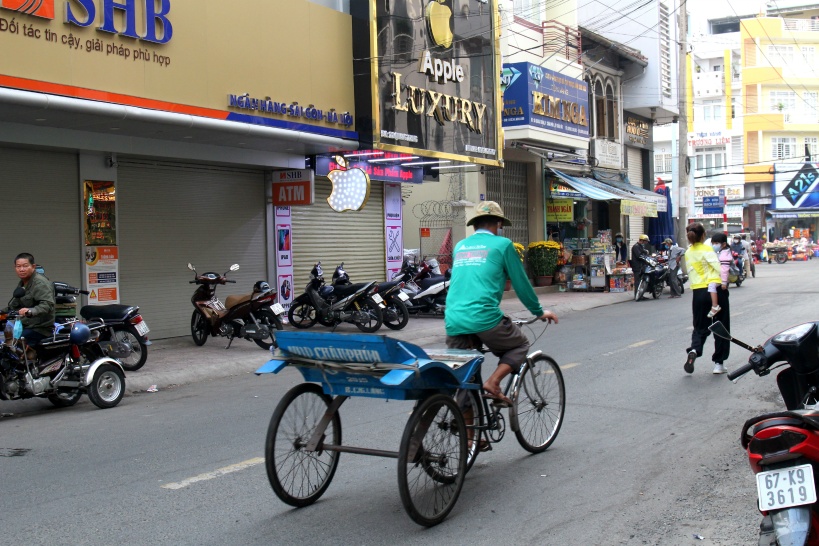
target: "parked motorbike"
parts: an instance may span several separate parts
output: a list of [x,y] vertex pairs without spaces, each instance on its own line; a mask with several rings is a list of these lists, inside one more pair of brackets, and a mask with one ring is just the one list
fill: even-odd
[[438,263],[436,259],[422,260],[417,266],[411,263],[408,258],[404,258],[400,274],[393,280],[400,280],[406,284],[402,290],[409,298],[405,303],[410,314],[420,314],[443,315],[445,311],[448,288],[450,283],[448,275],[441,275]]
[[[406,285],[403,281],[395,280],[386,282],[377,284],[376,288],[376,292],[383,300],[385,306],[382,310],[383,316],[383,325],[392,330],[401,330],[409,323],[409,312],[405,303],[410,298],[400,290]],[[343,261],[336,269],[333,275],[332,284],[334,287],[341,286],[346,286],[351,284],[349,277],[344,268]]]
[[10,311],[0,316],[0,322],[6,333],[5,343],[0,344],[0,400],[17,400],[37,397],[46,398],[57,407],[70,407],[77,403],[83,394],[87,393],[93,404],[100,408],[112,408],[120,402],[125,392],[125,375],[120,363],[105,354],[97,342],[97,338],[103,325],[93,323],[89,325],[80,322],[64,325],[51,337],[32,347],[27,346],[22,336],[22,325],[16,312]]
[[227,273],[239,270],[240,266],[234,263],[222,276],[212,271],[199,275],[194,267],[188,262],[188,269],[194,272],[195,278],[189,283],[199,285],[190,300],[195,308],[191,320],[191,333],[195,344],[201,346],[205,344],[208,336],[229,338],[226,349],[230,347],[234,338],[238,337],[254,342],[260,347],[267,350],[276,345],[274,330],[283,330],[283,325],[280,317],[284,312],[283,307],[275,301],[277,293],[266,281],[256,281],[250,294],[228,296],[224,304],[215,295],[217,285],[237,282],[226,278]]
[[[682,272],[682,267],[678,268],[676,273],[678,285],[680,289],[680,295],[684,294],[685,288],[685,284],[689,279],[688,275]],[[657,258],[659,264],[662,264],[668,267],[668,260],[667,256],[661,256]],[[671,278],[670,274],[666,276],[666,282],[669,287],[671,287]]]
[[371,333],[377,331],[383,323],[382,307],[384,300],[375,291],[378,283],[374,282],[333,286],[325,284],[321,262],[317,262],[311,271],[310,280],[303,294],[294,299],[288,311],[288,317],[290,324],[297,328],[303,329],[313,327],[317,321],[326,326],[335,326],[342,322],[352,323],[363,332]]
[[[150,330],[139,312],[139,307],[135,306],[110,304],[111,305],[87,305],[80,308],[80,316],[86,321],[94,321],[103,323],[99,339],[99,343],[105,354],[119,361],[126,371],[137,371],[147,362],[149,340],[147,335]],[[88,295],[88,291],[82,290],[61,282],[54,282],[56,309],[55,323],[64,324],[76,321],[76,297],[81,294]]]
[[640,264],[637,266],[642,268],[642,275],[635,296],[635,301],[639,301],[646,292],[651,293],[654,299],[659,298],[663,291],[667,280],[668,272],[667,265],[659,263],[655,257],[647,255],[639,257]]
[[746,421],[740,437],[743,448],[747,451],[751,467],[756,476],[758,507],[763,516],[759,532],[759,545],[819,545],[819,508],[817,500],[814,469],[819,462],[819,357],[819,322],[800,324],[778,333],[759,346],[753,347],[732,337],[721,322],[716,322],[709,328],[715,334],[751,352],[748,363],[727,375],[732,381],[753,370],[760,377],[767,375],[775,368],[784,368],[777,376],[777,385],[788,410],[760,415]]

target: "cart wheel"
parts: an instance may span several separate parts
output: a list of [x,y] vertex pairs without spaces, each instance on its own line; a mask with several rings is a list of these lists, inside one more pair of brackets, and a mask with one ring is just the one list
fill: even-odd
[[783,264],[788,260],[787,253],[777,253],[775,257],[775,261],[779,264]]
[[529,360],[515,389],[513,398],[514,404],[510,411],[511,426],[521,446],[531,453],[539,453],[546,450],[555,439],[562,425],[565,408],[565,388],[562,374],[558,365],[553,359],[540,353]]
[[467,449],[467,438],[463,414],[452,397],[444,394],[436,394],[427,398],[415,408],[404,430],[398,457],[398,485],[402,502],[411,519],[421,525],[429,527],[440,523],[452,509],[461,491],[466,471]]
[[311,383],[303,383],[288,391],[277,406],[271,419],[265,444],[265,465],[270,483],[277,496],[288,505],[299,507],[310,505],[321,497],[331,482],[337,467],[339,452],[322,450],[325,440],[329,438],[332,445],[341,445],[341,423],[338,413],[334,414],[316,451],[308,452],[305,447],[331,403],[331,397],[323,393],[321,386]]
[[455,399],[464,417],[467,430],[467,451],[466,472],[470,470],[480,452],[480,446],[481,442],[486,442],[485,433],[479,428],[487,423],[484,414],[484,410],[478,390],[474,389],[460,389],[456,392]]

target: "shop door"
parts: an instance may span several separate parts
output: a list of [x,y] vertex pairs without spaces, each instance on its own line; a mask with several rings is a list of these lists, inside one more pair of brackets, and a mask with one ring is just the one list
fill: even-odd
[[[10,299],[14,288],[19,281],[12,266],[15,255],[25,252],[33,255],[37,263],[43,266],[49,280],[66,282],[75,286],[81,286],[83,271],[82,266],[83,248],[81,224],[81,188],[77,155],[72,153],[59,153],[34,150],[0,148],[0,164],[2,168],[2,198],[7,221],[0,242],[0,259],[4,265],[0,270],[0,299],[4,303]],[[29,220],[21,224],[15,211],[28,211]]]
[[262,171],[210,168],[181,164],[128,161],[119,159],[117,203],[119,213],[120,281],[121,303],[138,305],[150,328],[152,338],[165,338],[190,335],[190,323],[193,307],[190,300],[196,286],[188,283],[194,277],[185,264],[192,263],[199,273],[209,272],[224,273],[235,262],[242,268],[228,275],[237,283],[217,287],[217,295],[223,302],[228,295],[250,293],[254,282],[267,279],[266,208],[264,176]]
[[336,267],[343,262],[345,269],[353,283],[386,280],[386,256],[382,182],[372,181],[368,202],[361,211],[338,213],[331,209],[327,203],[331,190],[330,180],[319,178],[315,180],[315,204],[308,207],[292,207],[292,233],[294,292],[296,296],[300,295],[308,282],[310,272],[316,262],[321,261],[325,279],[329,285]]
[[[628,175],[631,185],[642,188],[643,186],[643,174],[641,149],[636,148],[626,147],[627,152],[628,170]],[[644,218],[636,216],[629,216],[629,225],[628,242],[629,248],[637,242],[641,234],[646,234]]]
[[486,175],[487,193],[487,200],[495,201],[499,203],[505,214],[512,222],[512,226],[504,228],[503,235],[513,241],[527,246],[529,242],[528,198],[527,181],[527,163],[506,161],[504,169],[496,169],[488,171]]

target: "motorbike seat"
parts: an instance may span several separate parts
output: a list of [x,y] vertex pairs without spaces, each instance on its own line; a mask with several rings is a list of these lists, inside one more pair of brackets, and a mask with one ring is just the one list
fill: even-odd
[[388,290],[394,287],[403,281],[398,280],[394,280],[392,281],[391,281],[380,283],[378,285],[379,292],[383,292]]
[[741,438],[743,446],[747,448],[747,444],[751,437],[768,428],[779,426],[790,426],[807,428],[811,430],[819,431],[819,413],[815,410],[795,410],[791,411],[778,412],[759,415],[754,417],[746,422],[743,428],[743,433]]
[[419,280],[415,283],[423,290],[425,290],[436,284],[446,281],[447,279],[444,275],[439,275]]
[[232,295],[227,297],[225,301],[225,306],[228,310],[240,304],[248,301],[252,298],[252,294],[247,294],[245,295]]
[[125,321],[129,315],[136,312],[139,308],[135,306],[112,304],[107,305],[89,305],[83,306],[80,310],[80,314],[85,320],[94,319],[101,319],[105,321]]
[[346,297],[356,292],[371,283],[357,283],[353,284],[349,284],[333,285],[334,290],[332,293],[340,298]]
[[56,296],[55,297],[55,304],[63,304],[63,305],[76,303],[76,298],[73,296],[64,296],[58,295]]

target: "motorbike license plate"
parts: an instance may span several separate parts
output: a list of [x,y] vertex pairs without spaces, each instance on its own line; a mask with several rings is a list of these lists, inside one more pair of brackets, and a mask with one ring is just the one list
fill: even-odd
[[817,499],[814,481],[812,465],[807,464],[759,473],[756,475],[760,511],[776,510],[790,507],[815,503]]
[[134,325],[137,332],[140,336],[144,336],[150,332],[149,327],[148,327],[146,322],[144,320]]
[[375,301],[375,303],[379,304],[383,303],[383,298],[378,294],[373,294],[372,297],[373,301]]
[[409,300],[409,296],[403,292],[398,292],[398,297],[401,301],[405,302]]
[[270,306],[273,313],[278,316],[279,315],[284,314],[284,309],[282,305],[278,303],[276,303]]

